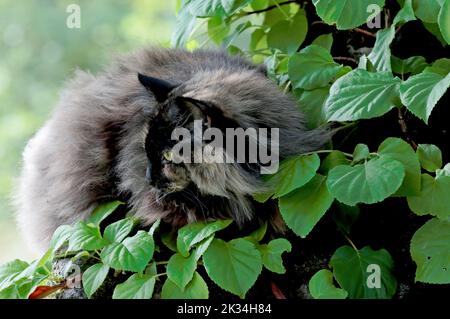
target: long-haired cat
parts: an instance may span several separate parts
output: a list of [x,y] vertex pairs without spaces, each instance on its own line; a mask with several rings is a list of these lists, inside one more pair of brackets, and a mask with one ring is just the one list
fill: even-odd
[[115,198],[124,199],[145,226],[160,218],[177,226],[200,219],[231,218],[242,224],[258,215],[251,195],[264,189],[260,181],[259,170],[241,163],[172,163],[166,151],[173,145],[170,133],[177,126],[192,128],[192,120],[199,119],[208,127],[279,128],[279,159],[317,149],[323,144],[325,136],[322,131],[306,130],[303,118],[294,100],[282,92],[265,74],[264,70],[239,57],[232,57],[222,52],[201,50],[189,52],[183,50],[150,48],[117,59],[107,70],[96,75],[80,71],[68,83],[52,116],[29,142],[23,154],[23,167],[17,196],[19,225],[31,246],[38,250],[46,249],[52,234],[59,225],[70,224],[87,217],[99,202]]

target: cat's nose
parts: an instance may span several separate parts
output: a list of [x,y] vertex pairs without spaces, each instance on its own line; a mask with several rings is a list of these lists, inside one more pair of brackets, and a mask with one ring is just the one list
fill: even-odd
[[145,178],[148,183],[151,184],[152,180],[152,165],[150,161],[149,160],[147,166],[146,171]]

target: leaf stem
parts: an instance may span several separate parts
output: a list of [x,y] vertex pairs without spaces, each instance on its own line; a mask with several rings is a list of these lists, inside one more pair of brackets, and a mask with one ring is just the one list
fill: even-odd
[[350,238],[343,232],[342,233],[343,235],[350,244],[354,250],[358,253],[359,253],[359,252],[356,246]]

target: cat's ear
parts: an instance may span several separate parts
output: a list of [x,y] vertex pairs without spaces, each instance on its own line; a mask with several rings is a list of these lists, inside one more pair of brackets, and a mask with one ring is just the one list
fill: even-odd
[[177,86],[161,79],[156,78],[148,76],[138,73],[138,79],[141,84],[154,95],[156,100],[159,102],[163,102],[168,98],[169,93]]
[[224,114],[222,110],[213,104],[205,101],[199,100],[193,98],[181,96],[177,98],[178,101],[182,101],[187,109],[194,115],[194,119],[201,119],[205,120],[208,124],[210,126],[216,127],[220,129],[231,128],[239,127],[238,123],[233,119],[228,117]]

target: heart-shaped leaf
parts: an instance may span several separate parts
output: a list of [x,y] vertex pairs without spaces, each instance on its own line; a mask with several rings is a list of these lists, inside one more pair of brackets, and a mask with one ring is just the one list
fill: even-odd
[[387,138],[379,147],[378,154],[388,156],[402,163],[405,169],[405,177],[401,186],[394,195],[397,196],[406,196],[417,195],[420,193],[421,179],[421,173],[419,160],[417,155],[409,144],[401,139],[391,137],[393,138]]
[[301,88],[310,90],[326,86],[335,79],[337,75],[343,66],[335,63],[330,53],[322,47],[317,45],[310,45],[294,55],[289,59],[288,68],[288,74],[294,88]]
[[289,54],[295,53],[305,39],[308,29],[308,25],[304,10],[300,9],[296,15],[290,20],[282,20],[275,24],[271,28],[267,34],[267,42],[270,47],[278,49]]
[[101,253],[101,258],[104,263],[117,270],[121,270],[138,272],[142,272],[146,267],[153,255],[154,249],[154,242],[152,237],[145,231],[139,231],[135,236],[127,238],[121,243],[115,242],[105,247]]
[[425,223],[414,235],[411,241],[411,255],[417,266],[415,279],[422,282],[436,284],[450,284],[450,222],[441,220],[434,218]]
[[407,81],[401,84],[400,89],[401,102],[415,115],[427,123],[430,116],[434,108],[438,102],[445,93],[450,85],[450,73],[445,76],[432,72],[425,72],[410,77]]
[[288,227],[294,231],[298,235],[304,238],[306,237],[330,207],[334,199],[328,190],[326,184],[326,177],[317,174],[311,181],[302,187],[280,198],[279,205],[281,214]]
[[73,226],[73,229],[69,239],[69,244],[68,251],[91,250],[95,250],[103,248],[107,243],[102,237],[100,231],[99,227],[91,224],[86,224],[83,222],[79,222]]
[[223,289],[244,298],[246,293],[254,284],[262,269],[262,262],[261,255],[252,242],[239,238],[228,242],[218,239],[214,239],[206,251],[203,256],[203,260],[205,268],[210,278]]
[[394,107],[399,104],[399,92],[400,79],[392,77],[391,72],[380,72],[374,73],[361,69],[357,69],[350,72],[337,80],[332,86],[330,91],[330,95],[325,105],[325,113],[328,121],[354,121],[360,119],[367,119],[380,116],[386,113]]
[[290,252],[292,247],[288,240],[283,238],[279,238],[271,241],[267,244],[259,245],[258,249],[261,253],[263,265],[268,269],[273,272],[281,274],[285,273],[286,270],[283,265],[282,254],[285,252]]
[[110,202],[104,203],[98,205],[94,210],[90,217],[88,218],[87,223],[89,223],[93,224],[97,226],[107,217],[110,215],[123,203],[119,201],[114,201]]
[[204,253],[214,238],[214,234],[208,238],[201,242],[195,250],[187,257],[185,257],[178,253],[174,254],[169,260],[167,267],[167,273],[168,277],[173,283],[177,284],[179,288],[183,290],[187,284],[191,281],[195,271],[197,267],[197,263],[199,259]]
[[372,204],[381,201],[395,193],[402,184],[405,174],[405,169],[402,164],[398,161],[386,156],[380,156],[369,160],[362,164],[358,164],[354,166],[346,165],[340,165],[332,169],[329,173],[327,184],[328,188],[333,196],[342,203],[352,206],[358,203]]
[[121,220],[120,220],[107,226],[104,232],[104,238],[110,242],[121,242],[131,231],[133,227],[134,221],[130,218],[126,218]]
[[442,153],[440,149],[436,146],[432,144],[419,144],[417,149],[417,153],[421,166],[425,169],[430,172],[434,172],[442,167]]
[[91,266],[83,273],[82,278],[83,287],[84,291],[89,298],[92,296],[103,283],[109,271],[109,266],[98,263]]
[[372,11],[368,10],[369,8],[373,8],[374,6],[380,10],[384,7],[385,0],[360,0],[356,1],[352,0],[313,0],[313,4],[315,5],[319,17],[325,22],[330,25],[336,25],[337,29],[341,30],[352,29],[361,25],[367,22]]
[[450,176],[442,174],[438,175],[438,173],[435,178],[427,174],[422,174],[421,187],[420,195],[407,197],[408,206],[416,215],[425,215],[430,214],[438,217],[443,220],[447,220],[450,216],[450,198],[449,194],[450,186]]
[[216,232],[225,228],[231,224],[232,220],[217,220],[219,221],[209,222],[190,223],[178,230],[177,247],[178,251],[181,255],[186,257],[189,255],[189,251],[191,247],[205,239]]
[[191,281],[187,285],[183,291],[174,283],[168,278],[165,282],[162,288],[161,295],[162,299],[208,299],[209,295],[208,287],[206,283],[200,275],[196,272],[195,272]]
[[316,299],[343,299],[347,298],[348,294],[344,289],[338,288],[334,286],[333,279],[333,275],[330,271],[326,269],[322,269],[314,274],[310,280],[308,285],[311,296]]
[[123,283],[119,284],[115,287],[113,295],[113,299],[151,299],[153,294],[155,283],[155,277],[145,274],[133,274]]
[[356,250],[349,246],[342,246],[335,252],[331,258],[330,265],[332,266],[334,276],[341,287],[347,291],[349,298],[364,298],[368,299],[381,298],[390,298],[395,294],[397,286],[397,282],[392,272],[394,267],[393,260],[389,252],[383,249],[376,251],[367,246],[360,250]]
[[316,154],[312,154],[310,155],[305,155],[293,157],[283,161],[280,166],[279,171],[274,175],[269,178],[269,183],[273,183],[275,186],[275,193],[273,197],[277,198],[287,194],[292,191],[304,185],[313,178],[320,165],[320,157]]

